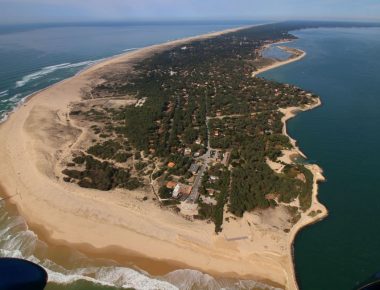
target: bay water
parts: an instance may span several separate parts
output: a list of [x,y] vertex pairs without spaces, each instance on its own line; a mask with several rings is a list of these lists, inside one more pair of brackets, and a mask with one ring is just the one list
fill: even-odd
[[288,122],[289,134],[297,140],[302,151],[307,155],[310,162],[316,163],[322,167],[327,181],[320,186],[319,199],[329,210],[329,216],[324,220],[306,228],[299,233],[295,242],[295,263],[298,282],[302,290],[339,290],[352,289],[380,270],[380,175],[379,171],[380,157],[379,151],[380,141],[380,28],[352,28],[346,29],[334,28],[332,29],[311,29],[293,32],[300,39],[288,45],[306,51],[307,55],[303,60],[259,75],[282,82],[294,84],[318,94],[321,98],[323,106],[311,111],[302,113]]

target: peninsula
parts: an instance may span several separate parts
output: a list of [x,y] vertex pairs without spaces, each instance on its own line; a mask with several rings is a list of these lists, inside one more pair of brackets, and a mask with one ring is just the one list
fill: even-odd
[[73,77],[35,94],[0,126],[0,181],[2,193],[14,196],[12,200],[33,229],[41,235],[41,239],[58,244],[69,244],[87,253],[111,257],[125,264],[130,262],[154,275],[160,275],[177,268],[194,268],[217,276],[247,278],[275,287],[297,290],[292,258],[292,243],[299,229],[325,216],[328,212],[317,200],[317,183],[324,179],[318,165],[296,163],[293,157],[303,154],[286,132],[286,121],[300,111],[309,110],[322,104],[317,96],[301,88],[266,80],[256,76],[262,71],[301,59],[306,54],[298,49],[283,48],[294,56],[283,62],[261,57],[264,46],[295,39],[288,31],[309,26],[291,23],[283,23],[241,28],[151,46],[103,61]]

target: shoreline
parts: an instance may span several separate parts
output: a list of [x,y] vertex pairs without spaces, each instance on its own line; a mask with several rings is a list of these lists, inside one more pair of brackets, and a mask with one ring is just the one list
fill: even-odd
[[259,26],[263,24],[258,24],[256,25],[250,25],[233,28],[228,29],[220,31],[215,31],[204,34],[192,36],[181,38],[174,40],[169,40],[165,42],[139,48],[132,48],[129,50],[125,50],[121,53],[113,55],[93,61],[93,63],[81,69],[70,77],[61,80],[44,88],[31,93],[22,98],[13,109],[5,114],[0,120],[0,125],[8,120],[10,116],[18,110],[20,106],[24,105],[32,98],[36,95],[62,83],[66,82],[76,77],[93,70],[99,65],[100,67],[104,65],[110,64],[114,61],[128,56],[128,55],[140,52],[147,49],[155,50],[153,48],[164,49],[167,45],[169,49],[172,46],[180,45],[181,43],[185,44],[192,41],[205,39],[210,38],[224,34],[234,32],[252,27]]
[[[307,164],[305,167],[310,170],[313,175],[313,182],[312,203],[310,208],[306,212],[302,213],[300,220],[293,226],[289,234],[290,252],[292,260],[292,264],[290,268],[291,278],[291,289],[299,289],[297,281],[294,256],[294,244],[297,234],[305,227],[310,226],[327,217],[328,215],[328,210],[318,199],[318,193],[319,183],[324,182],[325,178],[323,175],[323,169],[316,164]],[[288,150],[288,151],[285,157],[290,162],[295,162],[291,159],[291,155],[297,154],[306,159],[308,158],[297,145],[297,141],[288,134],[287,129],[287,122],[291,119],[296,117],[300,113],[309,111],[322,106],[322,102],[319,96],[317,102],[311,105],[303,107],[290,107],[278,110],[285,115],[282,119],[283,127],[282,134],[288,137],[294,149]],[[307,53],[301,49],[295,48],[291,49],[300,52],[300,55],[292,57],[284,61],[274,60],[274,63],[263,67],[252,73],[252,77],[259,77],[259,74],[298,61],[306,57]],[[280,41],[264,46],[262,50],[264,50],[268,47],[275,45],[290,43],[295,40],[283,40],[285,41]],[[322,211],[314,217],[307,215],[318,210]],[[280,49],[286,50],[287,47],[280,47]]]
[[[282,61],[273,59],[274,63],[271,64],[258,69],[252,73],[252,77],[255,77],[262,73],[291,63],[296,62],[304,58],[307,54],[306,52],[300,49],[293,49],[300,53],[300,55],[296,56],[292,56],[288,59]],[[287,43],[294,41],[295,40],[288,40],[286,41],[281,41],[275,42],[269,45],[263,46],[263,50],[270,46],[275,45]],[[282,49],[284,48],[279,48]]]
[[[154,270],[151,263],[155,261],[161,265],[165,264],[166,271],[170,269],[178,269],[178,267],[184,266],[189,269],[197,269],[203,272],[211,274],[218,278],[219,276],[244,279],[250,279],[278,287],[283,286],[287,289],[298,289],[295,275],[294,262],[292,256],[292,250],[294,239],[299,230],[312,223],[305,212],[300,220],[292,228],[290,233],[286,242],[289,246],[290,254],[290,262],[278,262],[277,253],[262,253],[258,250],[254,254],[261,253],[261,257],[255,257],[251,258],[251,254],[248,256],[251,260],[246,263],[242,263],[243,256],[235,260],[229,261],[228,268],[235,271],[222,271],[212,270],[215,268],[222,269],[223,265],[217,266],[219,261],[230,260],[232,256],[223,253],[227,248],[233,256],[234,252],[231,246],[242,245],[245,247],[249,246],[244,243],[226,243],[220,236],[208,235],[209,241],[204,238],[194,239],[190,238],[190,233],[202,235],[207,232],[209,226],[202,224],[203,229],[199,229],[197,222],[186,224],[191,229],[179,230],[175,227],[176,236],[164,236],[154,237],[147,234],[144,239],[149,245],[160,244],[169,256],[171,248],[174,244],[170,243],[163,244],[168,239],[173,242],[178,249],[172,249],[177,251],[178,255],[182,254],[183,249],[194,252],[194,257],[188,257],[187,261],[194,261],[210,255],[215,256],[215,261],[209,261],[200,266],[193,267],[198,263],[183,263],[176,260],[157,258],[157,253],[145,250],[146,256],[139,252],[136,256],[140,261],[141,266],[144,259],[150,265],[144,268],[144,270],[154,272]],[[59,110],[66,111],[69,103],[73,101],[78,100],[77,96],[73,97],[65,86],[69,82],[76,82],[78,87],[86,83],[92,73],[109,65],[130,61],[132,62],[148,56],[149,55],[169,48],[178,45],[185,44],[191,41],[203,39],[247,28],[248,27],[242,27],[225,30],[220,32],[214,32],[199,36],[190,37],[142,48],[134,51],[120,54],[95,63],[89,67],[80,71],[75,75],[50,86],[42,90],[29,95],[25,101],[12,112],[8,115],[8,120],[0,124],[0,136],[6,126],[10,127],[7,132],[14,132],[11,130],[26,130],[31,134],[24,124],[28,120],[28,116],[33,113],[32,106],[40,105],[36,96],[41,96],[41,99],[49,100],[48,96],[50,91],[58,93],[58,89],[63,90],[63,96],[58,105],[54,105],[53,109],[62,114]],[[40,196],[31,194],[31,197],[24,195],[24,192],[28,192],[27,187],[19,192],[18,186],[7,184],[3,190],[3,179],[0,183],[0,195],[12,196],[15,191],[19,196],[12,197],[9,201],[16,206],[19,213],[24,217],[29,227],[38,234],[38,237],[49,244],[72,246],[90,256],[109,257],[116,261],[119,256],[125,261],[133,256],[126,253],[133,253],[134,251],[125,247],[119,247],[115,244],[110,246],[119,254],[110,253],[110,247],[104,247],[107,241],[103,239],[99,239],[97,243],[88,244],[75,242],[84,238],[75,236],[74,234],[64,236],[64,229],[59,229],[63,234],[57,233],[57,229],[47,228],[40,217],[40,222],[38,222],[38,213],[26,201],[22,201],[21,192],[24,198],[31,202],[35,201],[45,205],[45,210],[49,203],[45,199],[49,197],[51,192],[44,193]],[[91,190],[84,190],[67,186],[62,189],[62,185],[57,183],[50,186],[51,190],[60,190],[64,195],[63,189],[79,195],[75,198],[80,201],[93,203],[97,210],[100,204],[122,213],[120,205],[105,201],[104,197],[98,192]],[[262,68],[254,73],[254,75],[302,59],[307,54],[304,52],[300,56]],[[70,201],[60,196],[55,196],[57,202],[65,202],[66,208],[52,208],[50,213],[54,213],[54,210],[62,211],[62,217],[69,209]],[[9,178],[13,172],[14,180],[20,181],[28,176],[23,176],[31,162],[21,168],[24,169],[21,174],[18,169],[14,170],[11,174],[7,174]],[[318,189],[317,182],[321,181],[317,178],[317,172],[312,172],[314,176],[313,197],[312,206],[307,212],[312,211],[314,200],[319,204],[317,199]],[[264,272],[258,268],[255,275],[250,275],[251,271],[245,267],[256,265],[256,262],[258,266],[267,267]],[[135,229],[128,228],[130,236],[127,239],[134,239],[137,244],[138,236]],[[286,121],[295,116],[294,112],[289,112],[284,121],[284,133],[295,142],[295,140],[288,136],[286,130]],[[158,223],[159,230],[168,219],[174,217],[164,211],[163,223]],[[12,156],[14,160],[18,159],[23,149],[21,144],[21,148],[18,148]],[[75,216],[78,222],[89,222],[89,218],[95,218],[91,216],[85,220],[80,216]],[[98,215],[104,219],[109,219],[113,221],[112,217],[107,216],[99,210]],[[23,122],[11,127],[10,122],[17,118]],[[35,182],[46,180],[46,175],[44,179],[39,172],[34,172],[39,175]],[[80,214],[84,211],[89,215],[86,211],[91,206],[78,208]],[[25,144],[29,144],[32,141],[24,136],[20,136],[24,138]],[[5,151],[10,150],[10,145],[2,147]],[[213,249],[216,244],[219,248],[209,252],[208,248]],[[286,273],[279,274],[274,272],[284,270]],[[137,213],[131,210],[130,218]],[[303,156],[303,154],[295,144],[295,150],[298,150]],[[180,226],[186,222],[176,221]],[[126,238],[127,236],[119,234],[119,238]],[[35,154],[30,159],[41,157]],[[119,198],[120,193],[115,193],[115,197]],[[154,213],[152,221],[156,215],[161,217],[161,215]],[[7,152],[0,152],[0,156],[3,154],[7,155]],[[126,221],[116,220],[118,224]],[[27,116],[21,116],[24,112]],[[73,196],[66,194],[68,198]],[[159,207],[157,211],[163,211]],[[37,220],[33,221],[33,215]],[[94,226],[92,222],[88,225]],[[145,217],[142,213],[140,217]],[[107,232],[105,227],[103,232]],[[59,238],[63,236],[67,239]],[[272,271],[275,273],[265,273]],[[268,277],[274,278],[272,281]],[[44,104],[43,100],[39,102]],[[301,108],[292,108],[295,110]],[[112,229],[107,231],[111,233]],[[207,247],[206,249],[199,247]],[[28,154],[23,155],[28,157]],[[28,177],[33,177],[29,174]],[[313,107],[307,109],[313,109]]]
[[[292,280],[291,282],[294,288],[290,289],[299,289],[297,282],[294,255],[294,243],[297,235],[304,227],[310,226],[327,217],[328,215],[328,210],[318,199],[318,193],[319,183],[324,182],[323,169],[316,164],[307,164],[305,167],[310,170],[313,175],[313,183],[312,202],[311,206],[307,211],[302,213],[300,220],[293,226],[290,232],[289,238],[292,261]],[[280,110],[285,115],[282,119],[283,125],[283,134],[287,136],[291,141],[292,146],[293,144],[293,149],[289,151],[288,157],[294,154],[298,154],[305,158],[307,158],[305,154],[300,149],[297,144],[297,141],[290,136],[287,131],[287,122],[291,119],[296,117],[300,113],[309,111],[322,106],[322,102],[318,96],[317,103],[304,107],[291,107]],[[309,215],[312,212],[317,212],[318,210],[322,211],[314,217]]]

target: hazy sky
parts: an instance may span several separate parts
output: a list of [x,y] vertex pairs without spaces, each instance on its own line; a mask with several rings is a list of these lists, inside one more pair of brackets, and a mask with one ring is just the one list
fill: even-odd
[[150,19],[154,20],[211,19],[233,20],[238,19],[252,20],[299,19],[329,19],[380,20],[380,0],[0,0],[0,23],[9,23],[49,22],[76,21],[100,21],[107,20],[114,21],[143,20]]

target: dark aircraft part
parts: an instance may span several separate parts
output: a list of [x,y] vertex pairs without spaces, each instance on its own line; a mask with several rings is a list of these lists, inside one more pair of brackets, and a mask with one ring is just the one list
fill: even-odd
[[0,258],[0,290],[41,290],[45,288],[47,282],[48,276],[46,271],[40,266],[29,261],[21,259],[11,258]]

